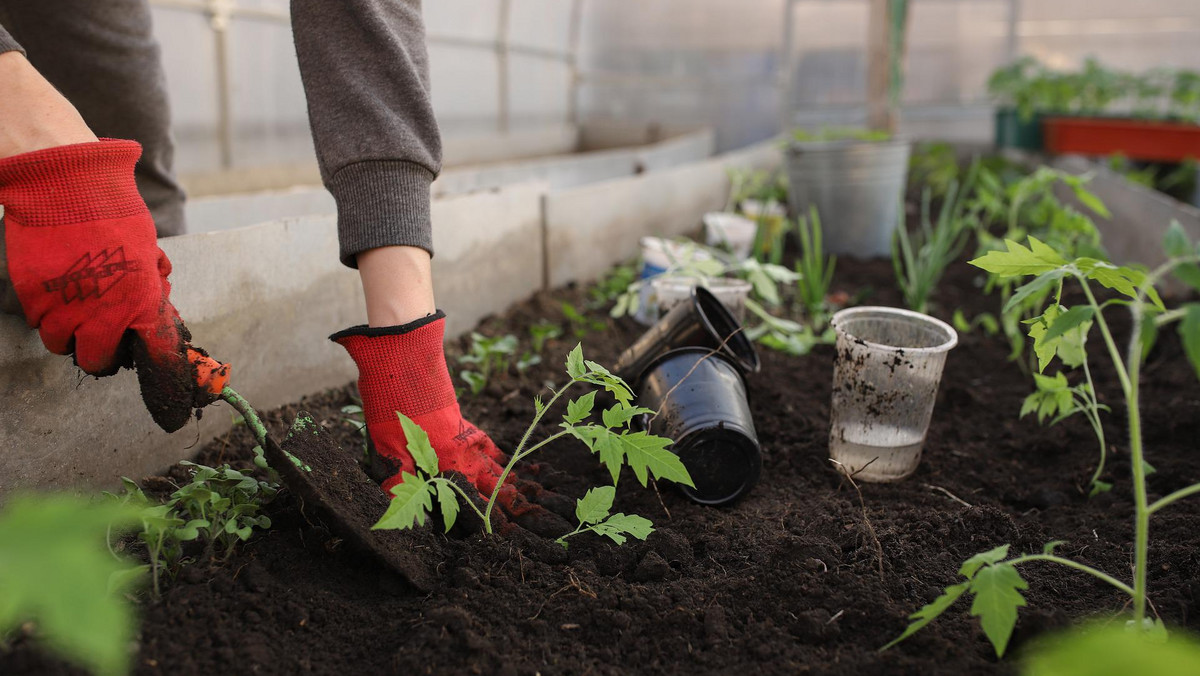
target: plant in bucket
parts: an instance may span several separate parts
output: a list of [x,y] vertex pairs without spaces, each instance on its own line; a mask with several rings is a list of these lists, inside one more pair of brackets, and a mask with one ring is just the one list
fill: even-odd
[[829,451],[831,458],[857,479],[872,482],[895,481],[909,476],[918,466],[947,354],[957,343],[957,332],[946,323],[921,313],[890,307],[858,307],[838,311],[830,322],[836,332],[836,353],[832,400]]

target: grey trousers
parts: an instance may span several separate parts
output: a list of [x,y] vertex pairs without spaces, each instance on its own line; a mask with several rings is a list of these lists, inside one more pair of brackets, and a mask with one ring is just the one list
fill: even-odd
[[[420,0],[291,0],[293,32],[321,176],[337,203],[341,261],[354,268],[356,254],[371,248],[392,245],[418,246],[432,252],[429,209],[430,185],[441,168],[441,139],[430,102],[427,55]],[[152,36],[148,0],[0,0],[0,51],[23,48],[33,65],[78,108],[97,135],[141,141],[145,151],[137,172],[138,184],[162,235],[183,232],[183,194],[172,173],[173,148],[169,132],[169,110],[158,45]]]

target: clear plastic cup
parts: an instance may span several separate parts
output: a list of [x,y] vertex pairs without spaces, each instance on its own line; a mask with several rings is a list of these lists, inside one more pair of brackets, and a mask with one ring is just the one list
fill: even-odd
[[957,343],[956,331],[944,322],[920,313],[889,307],[858,307],[838,311],[830,321],[837,335],[832,401],[829,450],[831,459],[839,463],[857,480],[873,482],[895,481],[909,476],[918,466],[947,354]]
[[708,278],[704,279],[687,276],[676,276],[666,275],[654,279],[651,284],[659,311],[665,313],[678,304],[690,298],[693,289],[697,286],[702,286],[710,291],[729,311],[737,320],[739,324],[744,323],[746,308],[746,300],[752,285],[746,280],[727,278]]
[[750,256],[757,231],[757,223],[737,214],[718,212],[709,212],[704,215],[703,220],[706,236],[706,242],[710,247],[727,248],[738,261],[745,260]]
[[633,316],[636,321],[647,326],[654,324],[661,313],[656,301],[650,281],[670,271],[694,262],[712,259],[712,254],[692,243],[676,241],[664,238],[647,236],[640,239],[642,265],[639,276],[643,283],[639,292],[639,306]]

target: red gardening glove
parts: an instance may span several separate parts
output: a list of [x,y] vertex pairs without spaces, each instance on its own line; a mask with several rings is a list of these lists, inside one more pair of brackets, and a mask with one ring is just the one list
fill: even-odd
[[142,150],[134,141],[104,139],[98,142],[57,147],[0,159],[0,202],[3,206],[9,275],[29,325],[38,329],[44,346],[53,353],[74,356],[76,365],[93,376],[111,375],[124,365],[137,367],[143,398],[155,422],[168,432],[181,428],[194,408],[212,402],[211,393],[197,387],[195,369],[189,362],[185,344],[191,337],[168,299],[171,264],[156,243],[155,225],[135,185],[133,170]]
[[[463,419],[443,353],[444,313],[440,312],[403,326],[375,328],[359,326],[336,333],[330,338],[346,349],[358,367],[360,393],[369,436],[374,452],[374,477],[387,492],[402,480],[402,472],[415,473],[415,467],[396,411],[408,416],[428,434],[442,472],[457,472],[465,476],[485,498],[489,497],[499,481],[505,456],[485,433]],[[565,520],[544,508],[543,504],[561,509],[565,500],[531,481],[517,480],[511,472],[498,495],[499,506],[519,525],[543,536],[558,536],[570,530]]]

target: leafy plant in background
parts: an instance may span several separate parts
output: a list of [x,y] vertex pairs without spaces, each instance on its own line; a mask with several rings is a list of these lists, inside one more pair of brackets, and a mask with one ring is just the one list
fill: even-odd
[[[404,415],[398,414],[417,470],[416,474],[404,473],[402,482],[392,489],[394,498],[374,529],[405,529],[424,525],[436,498],[444,528],[449,531],[457,520],[460,509],[458,497],[480,518],[487,533],[493,533],[491,516],[501,488],[516,464],[556,440],[570,435],[585,444],[609,471],[615,486],[623,467],[628,466],[642,485],[646,487],[650,476],[692,486],[692,481],[681,461],[667,449],[671,440],[630,429],[630,422],[637,416],[656,412],[632,405],[633,394],[623,381],[596,362],[584,359],[581,345],[576,345],[566,359],[567,384],[553,392],[548,401],[534,400],[534,417],[504,468],[495,488],[481,509],[462,488],[440,473],[436,455],[423,430]],[[530,446],[530,438],[543,417],[566,392],[579,383],[608,391],[617,403],[600,413],[600,423],[584,422],[594,414],[596,388],[568,402],[559,431]],[[597,516],[602,493],[579,499],[576,511],[596,520],[575,531],[595,530],[611,537],[615,534],[643,538],[650,532],[648,524],[622,515],[621,519]]]
[[[980,166],[969,206],[976,226],[977,256],[1003,249],[1005,240],[1020,241],[1031,235],[1068,254],[1103,258],[1098,231],[1090,217],[1061,200],[1055,190],[1059,185],[1068,189],[1077,200],[1095,214],[1108,219],[1110,214],[1101,200],[1085,187],[1091,176],[1078,176],[1046,167],[1006,180],[1000,174],[985,166]],[[999,291],[1001,303],[1000,326],[1010,345],[1010,359],[1016,361],[1025,354],[1025,337],[1022,322],[1030,318],[1043,303],[1050,290],[1049,286],[1033,288],[1017,302],[1011,302],[1015,280],[993,274],[988,277],[985,292]],[[992,229],[996,223],[1005,227],[1000,235],[993,234]],[[1026,362],[1018,362],[1027,373],[1033,371]]]
[[727,171],[731,185],[730,195],[724,211],[732,211],[739,204],[745,201],[750,200],[761,202],[765,204],[773,202],[783,204],[787,202],[788,186],[786,177],[780,172],[732,168]]
[[365,415],[361,405],[361,401],[355,399],[356,403],[341,407],[340,411],[343,415],[342,420],[345,424],[349,425],[362,439],[362,462],[367,462],[369,454],[369,436],[365,420]]
[[[1150,272],[1086,257],[1070,259],[1031,236],[1026,247],[1008,240],[1005,251],[993,251],[971,263],[1005,278],[1034,277],[1015,293],[1031,295],[1030,288],[1059,285],[1073,280],[1085,297],[1087,303],[1066,309],[1056,301],[1030,327],[1036,351],[1048,360],[1074,350],[1073,340],[1064,340],[1072,331],[1080,331],[1083,341],[1091,327],[1097,327],[1120,384],[1126,405],[1135,511],[1134,565],[1132,586],[1096,568],[1052,553],[1061,542],[1048,542],[1042,553],[1010,557],[1008,544],[970,558],[959,571],[966,580],[946,588],[942,595],[912,615],[912,624],[887,648],[923,628],[965,594],[973,595],[972,614],[980,617],[982,627],[998,656],[1003,654],[1016,621],[1018,609],[1026,603],[1020,592],[1028,587],[1017,567],[1037,561],[1057,563],[1086,573],[1129,595],[1132,605],[1131,631],[1164,634],[1161,621],[1146,618],[1150,516],[1179,500],[1200,492],[1200,483],[1181,488],[1151,503],[1148,497],[1140,404],[1141,365],[1161,328],[1176,322],[1185,353],[1194,370],[1200,377],[1200,303],[1190,303],[1168,311],[1155,290],[1155,285],[1169,273],[1200,291],[1200,247],[1190,243],[1178,223],[1173,223],[1163,243],[1170,260]],[[1133,322],[1130,340],[1124,356],[1118,348],[1102,311],[1111,306],[1128,306]],[[1119,296],[1102,304],[1092,291],[1093,282]]]
[[1197,186],[1197,161],[1191,158],[1177,164],[1147,163],[1134,164],[1121,154],[1114,154],[1107,159],[1108,168],[1135,183],[1161,192],[1182,201],[1190,201]]
[[908,176],[909,189],[913,190],[922,185],[936,197],[946,196],[951,186],[958,183],[960,171],[956,150],[953,144],[946,142],[923,142],[914,145],[909,161]]
[[541,321],[530,326],[529,330],[532,343],[532,350],[534,353],[541,354],[545,347],[547,342],[561,337],[563,333],[561,327],[557,324],[549,322]]
[[603,321],[588,316],[582,312],[574,305],[565,301],[561,305],[561,309],[565,318],[567,319],[572,335],[578,339],[585,337],[591,333],[604,330],[606,326]]
[[598,308],[618,300],[625,292],[638,278],[638,268],[632,264],[617,264],[594,285],[589,291],[592,307]]
[[517,347],[517,338],[511,334],[502,336],[488,337],[473,331],[470,335],[470,345],[466,353],[458,357],[458,363],[471,365],[475,368],[460,370],[459,375],[468,385],[472,395],[477,395],[483,391],[494,374],[507,372],[512,357]]
[[800,244],[800,254],[795,270],[799,276],[796,283],[797,296],[806,314],[808,326],[817,332],[828,323],[829,317],[827,299],[836,265],[836,256],[824,254],[821,220],[815,206],[810,208],[809,216],[798,219],[796,228]]
[[930,206],[932,192],[927,189],[922,196],[920,229],[913,234],[909,233],[905,222],[903,204],[900,209],[901,218],[892,241],[892,260],[899,287],[909,309],[923,313],[927,311],[929,302],[948,265],[960,255],[971,231],[966,210],[968,202],[965,196],[970,190],[972,179],[969,175],[961,193],[956,182],[952,182],[945,195],[936,223],[931,221]]
[[28,623],[32,625],[33,636],[39,646],[100,676],[115,676],[129,672],[136,626],[135,611],[125,596],[143,581],[142,567],[127,558],[105,550],[105,532],[137,523],[138,509],[114,502],[97,504],[80,498],[60,495],[28,495],[9,498],[0,514],[0,639],[4,639]]

